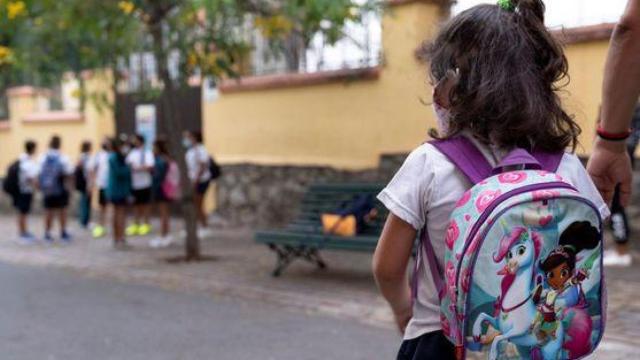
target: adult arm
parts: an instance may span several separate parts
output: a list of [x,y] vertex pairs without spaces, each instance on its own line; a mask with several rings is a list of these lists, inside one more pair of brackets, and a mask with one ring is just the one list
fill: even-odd
[[379,289],[392,308],[398,328],[403,333],[412,315],[412,304],[411,291],[407,274],[407,269],[417,232],[411,225],[391,213],[388,217],[373,257],[373,272]]
[[[605,67],[601,121],[600,126],[606,131],[612,133],[622,133],[629,129],[634,108],[640,94],[640,0],[629,0],[624,13],[613,34]],[[621,141],[617,142],[608,141],[598,138],[595,142],[593,152],[587,167],[591,177],[607,203],[611,202],[616,185],[620,184],[621,201],[623,205],[628,204],[631,191],[631,166],[625,143]]]

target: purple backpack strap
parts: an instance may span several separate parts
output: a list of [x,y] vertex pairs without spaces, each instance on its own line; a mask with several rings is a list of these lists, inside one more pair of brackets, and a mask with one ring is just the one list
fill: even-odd
[[435,147],[451,161],[466,177],[472,184],[477,184],[489,176],[494,169],[477,147],[467,138],[463,136],[460,136],[455,138],[430,142]]
[[537,159],[540,164],[542,169],[549,172],[557,172],[557,171],[562,160],[565,152],[552,153],[536,150],[532,152],[533,157]]
[[445,288],[443,278],[444,274],[438,265],[437,258],[428,234],[427,227],[424,226],[420,235],[420,240],[418,248],[418,253],[413,274],[412,285],[412,297],[414,300],[417,296],[418,286],[418,272],[423,256],[426,256],[426,260],[430,270],[432,278],[438,294],[438,299],[441,300],[445,293]]

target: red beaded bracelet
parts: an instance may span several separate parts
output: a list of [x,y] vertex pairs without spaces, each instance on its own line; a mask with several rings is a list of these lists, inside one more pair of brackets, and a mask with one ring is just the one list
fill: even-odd
[[612,133],[605,130],[599,125],[596,132],[599,137],[604,140],[613,141],[623,141],[629,138],[632,132],[631,128],[624,132],[620,133]]

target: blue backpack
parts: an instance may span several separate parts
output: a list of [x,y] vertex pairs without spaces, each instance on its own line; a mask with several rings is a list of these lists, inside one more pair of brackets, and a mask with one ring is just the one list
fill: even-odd
[[63,194],[65,189],[63,183],[64,172],[63,165],[58,155],[47,155],[41,169],[38,180],[39,180],[39,185],[42,192],[45,196],[59,196]]

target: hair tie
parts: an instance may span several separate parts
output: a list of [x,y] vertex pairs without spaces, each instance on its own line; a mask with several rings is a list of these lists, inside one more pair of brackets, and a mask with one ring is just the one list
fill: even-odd
[[501,8],[506,11],[510,11],[511,12],[515,11],[516,7],[512,2],[511,0],[498,0],[497,5]]

